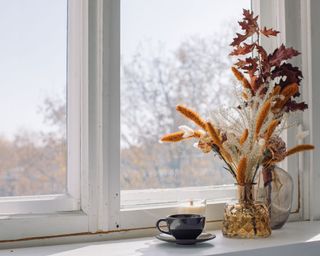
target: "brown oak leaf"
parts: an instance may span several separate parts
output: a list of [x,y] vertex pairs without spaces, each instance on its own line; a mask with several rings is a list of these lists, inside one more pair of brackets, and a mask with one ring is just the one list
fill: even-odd
[[258,76],[254,75],[251,75],[250,78],[250,85],[254,93],[255,92],[256,92],[260,85],[260,82]]
[[250,31],[255,30],[253,31],[258,31],[258,25],[257,21],[258,19],[258,15],[254,17],[254,15],[252,11],[245,9],[243,9],[243,15],[244,17],[242,22],[239,22],[239,24],[243,30]]
[[259,60],[256,56],[255,58],[249,57],[250,58],[246,58],[244,62],[246,63],[240,68],[243,70],[251,76],[254,76],[258,68],[258,62]]
[[236,46],[235,48],[230,54],[231,56],[240,55],[244,55],[250,53],[254,49],[255,45],[256,44],[248,44],[244,43],[242,47],[240,44],[237,48]]
[[237,46],[239,45],[249,37],[252,35],[248,34],[243,35],[239,33],[236,33],[237,37],[233,38],[233,42],[229,45],[232,46]]
[[234,65],[235,65],[239,68],[242,69],[242,67],[244,67],[247,63],[245,60],[239,59],[238,60]]
[[265,27],[261,29],[260,28],[260,32],[267,37],[272,36],[277,36],[278,32],[279,33],[281,32],[271,29],[273,28],[268,29]]
[[[295,67],[290,63],[284,63],[280,65],[282,66],[277,67],[272,71],[272,75],[271,78],[273,79],[277,78],[281,78],[279,85],[283,88],[288,85],[293,83],[297,83],[299,85],[303,77],[302,74],[301,70],[297,67]],[[300,93],[298,93],[294,96],[296,97],[300,95]]]
[[[243,32],[237,34],[230,45],[234,48],[230,55],[245,55],[245,57],[239,59],[235,64],[239,70],[249,75],[249,83],[253,94],[262,96],[266,93],[271,80],[276,80],[279,85],[281,90],[283,90],[288,86],[295,84],[299,85],[302,78],[302,74],[299,68],[285,62],[301,53],[291,47],[287,48],[282,44],[281,46],[275,49],[272,53],[268,54],[261,44],[260,46],[259,36],[263,35],[267,37],[276,36],[280,32],[270,28],[259,28],[257,20],[259,16],[254,16],[253,12],[248,10],[243,10],[243,19],[239,23],[240,26]],[[284,106],[282,105],[284,111],[290,112],[300,110],[304,110],[308,107],[306,103],[302,102],[296,102],[293,98],[300,96],[299,87],[290,98],[283,102]],[[249,52],[253,54],[248,57]]]
[[256,48],[258,53],[259,53],[261,61],[261,69],[262,75],[264,78],[265,79],[270,76],[271,66],[268,60],[268,55],[266,51],[261,45],[257,44],[256,43]]
[[236,37],[234,39],[233,37],[233,42],[229,45],[234,46],[238,46],[244,41],[255,33],[257,33],[259,30],[258,24],[257,22],[258,16],[254,17],[253,13],[252,11],[243,9],[243,20],[240,22],[238,22],[241,27],[242,30],[244,30],[244,34],[236,33]]
[[297,103],[297,102],[293,100],[289,100],[286,104],[285,107],[285,111],[288,112],[293,112],[298,110],[303,111],[308,108],[308,106],[305,102]]
[[257,44],[256,45],[257,50],[261,57],[262,61],[267,62],[268,60],[268,55],[266,51],[261,45]]
[[290,63],[283,63],[282,65],[275,68],[272,72],[272,79],[274,79],[278,77],[286,77],[286,80],[290,83],[295,83],[299,84],[301,80],[303,77],[301,70],[300,71],[299,67],[295,67]]
[[268,59],[271,66],[280,66],[281,62],[286,60],[291,59],[291,58],[300,54],[301,53],[291,47],[289,48],[287,48],[282,44],[279,48],[275,49],[273,53],[271,54],[269,54]]

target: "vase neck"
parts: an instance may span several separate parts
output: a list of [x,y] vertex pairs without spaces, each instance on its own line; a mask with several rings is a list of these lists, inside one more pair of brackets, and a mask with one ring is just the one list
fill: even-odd
[[237,184],[237,186],[238,198],[239,202],[246,203],[253,203],[255,200],[254,185],[256,184],[247,184],[241,185]]
[[272,182],[272,175],[273,177],[272,172],[274,171],[275,167],[275,165],[271,165],[267,166],[263,166],[262,170],[262,174],[263,178],[264,186],[266,186]]

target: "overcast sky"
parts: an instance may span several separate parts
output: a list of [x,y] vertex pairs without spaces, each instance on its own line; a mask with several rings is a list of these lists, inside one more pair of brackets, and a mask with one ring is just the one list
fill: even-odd
[[121,20],[121,51],[124,56],[130,56],[136,49],[139,44],[144,42],[156,44],[160,41],[170,50],[174,50],[179,46],[180,42],[192,35],[206,36],[210,36],[218,32],[222,32],[230,23],[236,24],[242,16],[242,8],[250,8],[251,0],[122,0],[121,11],[122,11]]
[[[43,123],[43,116],[38,112],[46,97],[65,97],[66,80],[67,0],[0,0],[0,114],[0,135],[11,136],[20,130],[46,131],[50,128]],[[225,22],[236,22],[241,16],[242,8],[249,8],[251,0],[122,0],[121,9],[121,54],[127,60],[135,51],[141,42],[155,44],[162,42],[169,51],[174,50],[182,40],[192,35],[206,36],[223,30]]]
[[39,109],[46,97],[62,97],[65,91],[66,79],[66,42],[67,0],[0,0],[0,102],[0,134],[5,135],[11,135],[22,129],[37,131],[49,129],[43,123],[43,118],[39,111]]

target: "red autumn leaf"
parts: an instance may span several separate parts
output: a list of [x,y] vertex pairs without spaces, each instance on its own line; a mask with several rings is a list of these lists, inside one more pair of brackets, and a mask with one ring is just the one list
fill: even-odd
[[238,22],[241,27],[242,31],[243,29],[245,33],[244,34],[236,33],[237,37],[234,38],[232,43],[229,45],[234,46],[238,46],[249,37],[253,35],[255,33],[259,31],[258,24],[257,22],[258,16],[254,17],[253,14],[253,12],[244,9],[243,12],[243,20],[240,22]]
[[240,69],[244,70],[244,72],[249,74],[250,76],[254,76],[258,68],[258,63],[259,59],[256,57],[254,58],[250,57],[243,60],[239,59],[237,63],[234,64],[240,68]]
[[243,35],[239,33],[236,33],[237,37],[233,38],[233,42],[229,45],[232,46],[238,46],[250,36],[252,35],[247,34]]
[[272,36],[277,36],[278,32],[279,33],[281,32],[271,29],[273,28],[268,29],[265,27],[262,29],[260,29],[260,32],[267,37]]
[[268,60],[268,55],[265,49],[261,46],[257,44],[256,45],[257,50],[261,57],[262,61],[267,62]]
[[299,52],[291,47],[289,48],[287,48],[282,44],[279,48],[275,49],[275,51],[271,54],[269,54],[268,59],[271,66],[280,66],[281,62],[289,59],[300,54]]
[[258,86],[259,86],[257,82],[258,82],[258,77],[254,75],[250,76],[250,85],[253,91],[255,92],[258,88]]
[[252,30],[254,28],[256,32],[258,27],[257,19],[258,21],[258,16],[254,17],[254,16],[253,12],[249,10],[243,9],[243,15],[244,17],[242,22],[239,22],[240,25],[242,29],[248,31],[248,30]]
[[246,30],[247,26],[247,23],[244,19],[243,21],[239,21],[238,23],[240,26],[242,30]]
[[247,64],[247,66],[249,66],[248,70],[249,68],[249,70],[254,69],[256,71],[258,67],[258,62],[259,60],[256,56],[255,58],[249,57],[250,58],[246,58],[245,60]]
[[266,51],[261,45],[257,44],[256,43],[256,47],[258,54],[259,52],[261,63],[261,70],[262,74],[261,75],[265,78],[269,76],[270,76],[271,66],[269,63],[268,59],[268,55]]
[[302,78],[303,78],[302,73],[299,68],[300,67],[295,67],[290,63],[284,63],[280,66],[275,68],[272,72],[272,79],[274,79],[278,77],[286,77],[290,82],[291,83],[295,83],[299,84]]
[[255,17],[253,17],[253,12],[248,9],[243,9],[243,13],[244,19],[251,20]]
[[239,68],[242,69],[242,67],[243,67],[248,63],[244,60],[239,59],[237,60],[239,61],[234,64],[235,65]]
[[308,106],[305,102],[297,103],[297,102],[293,100],[289,100],[286,104],[285,107],[285,111],[288,112],[293,112],[298,110],[303,111],[308,108]]
[[241,46],[235,47],[235,48],[230,54],[231,56],[238,55],[244,55],[250,53],[254,49],[255,45],[256,44],[248,44],[244,43],[243,46]]
[[[302,77],[302,73],[298,67],[294,67],[292,64],[288,63],[283,63],[281,66],[277,67],[272,71],[272,75],[271,78],[273,79],[277,78],[281,78],[279,85],[283,88],[288,85],[293,83],[297,83],[299,85],[303,76]],[[300,95],[298,92],[295,96],[296,97]]]
[[[298,67],[294,67],[289,63],[285,63],[285,61],[300,54],[299,52],[292,48],[287,48],[283,45],[276,49],[272,53],[268,54],[266,50],[259,44],[258,36],[262,34],[267,37],[275,36],[280,32],[270,28],[265,27],[260,29],[257,22],[258,16],[254,17],[253,12],[247,10],[243,10],[243,19],[239,23],[239,24],[244,33],[237,33],[231,44],[234,48],[230,55],[245,55],[251,53],[254,57],[240,58],[235,65],[250,77],[249,82],[252,89],[252,92],[255,96],[258,92],[262,97],[265,94],[268,88],[270,80],[276,80],[282,89],[293,83],[301,84],[302,74]],[[289,111],[305,110],[308,106],[303,102],[299,103],[292,99],[289,99],[284,106],[284,111],[291,112]],[[250,43],[245,42],[248,38],[252,39]],[[299,92],[292,96],[295,97],[299,96]]]

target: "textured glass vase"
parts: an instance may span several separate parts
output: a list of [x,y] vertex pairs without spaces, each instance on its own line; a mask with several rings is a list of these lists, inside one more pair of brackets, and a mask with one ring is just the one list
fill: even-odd
[[254,193],[254,184],[247,184],[243,185],[237,185],[238,195],[238,200],[232,203],[226,203],[224,210],[224,216],[222,232],[225,237],[236,238],[245,238],[268,237],[271,233],[271,229],[269,223],[269,216],[268,209],[264,203],[256,201]]
[[272,165],[267,168],[263,168],[259,180],[260,180],[257,198],[262,201],[267,205],[269,211],[270,221],[270,225],[272,229],[280,229],[287,221],[289,217],[292,205],[293,195],[293,180],[291,176],[284,170],[278,166]]

